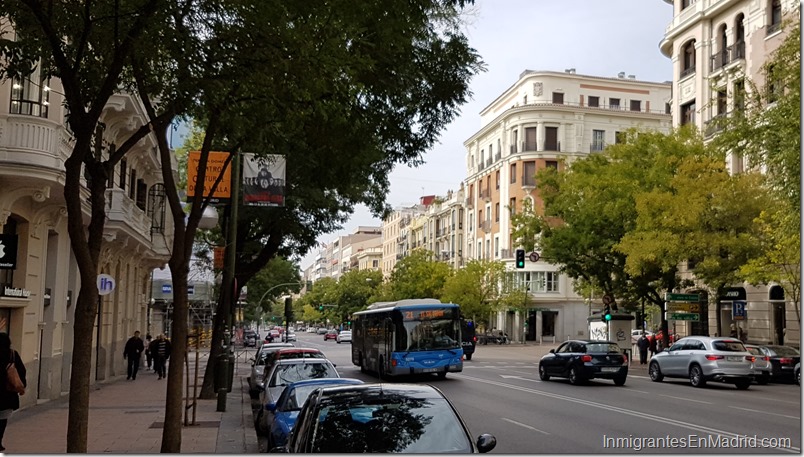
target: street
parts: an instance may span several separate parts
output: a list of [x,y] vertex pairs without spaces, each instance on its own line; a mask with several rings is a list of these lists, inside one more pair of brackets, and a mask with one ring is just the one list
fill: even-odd
[[[554,345],[511,345],[478,346],[472,361],[465,361],[463,373],[448,375],[446,379],[420,378],[411,381],[430,383],[442,390],[462,416],[473,436],[491,432],[498,440],[494,453],[690,453],[716,453],[801,452],[801,391],[799,385],[772,383],[766,386],[752,385],[748,391],[739,391],[729,384],[711,383],[703,389],[692,388],[686,380],[666,380],[660,383],[651,382],[644,367],[632,365],[626,385],[618,388],[609,380],[591,381],[587,385],[573,386],[566,380],[554,378],[547,382],[539,381],[537,371],[538,359]],[[298,333],[298,346],[319,348],[335,363],[341,376],[376,382],[377,378],[361,373],[351,362],[349,344],[337,344],[310,333]],[[265,439],[260,440],[261,451],[265,448]]]

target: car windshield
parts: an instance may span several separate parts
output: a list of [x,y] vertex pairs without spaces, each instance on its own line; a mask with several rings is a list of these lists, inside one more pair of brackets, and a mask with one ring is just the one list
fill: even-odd
[[715,350],[727,352],[746,352],[746,349],[742,342],[735,340],[716,340],[711,344]]
[[321,387],[321,384],[314,384],[310,385],[298,386],[291,392],[289,392],[283,404],[279,405],[278,410],[284,412],[299,411],[312,391]]
[[585,352],[592,353],[608,353],[615,352],[619,353],[620,351],[619,347],[615,344],[611,343],[593,343],[586,345],[587,351]]
[[418,398],[395,394],[384,394],[379,396],[350,396],[346,401],[335,404],[325,402],[318,412],[318,420],[314,434],[312,452],[341,453],[472,453],[471,444],[459,420],[444,398]]
[[784,346],[768,346],[768,349],[773,352],[777,356],[782,356],[787,357],[798,356],[800,355],[799,351],[792,347]]
[[283,360],[285,359],[306,358],[325,358],[324,354],[319,351],[308,350],[304,351],[283,351],[279,352],[279,358]]
[[284,364],[277,366],[268,387],[284,386],[294,382],[306,379],[329,378],[338,378],[339,374],[331,364],[324,362],[316,362],[310,363],[300,363]]

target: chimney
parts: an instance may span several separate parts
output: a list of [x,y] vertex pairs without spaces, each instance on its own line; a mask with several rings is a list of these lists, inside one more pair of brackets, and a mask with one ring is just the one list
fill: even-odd
[[628,75],[628,78],[631,79],[635,79],[635,75]]
[[617,78],[624,78],[625,76],[625,72],[619,72],[617,76],[619,77]]

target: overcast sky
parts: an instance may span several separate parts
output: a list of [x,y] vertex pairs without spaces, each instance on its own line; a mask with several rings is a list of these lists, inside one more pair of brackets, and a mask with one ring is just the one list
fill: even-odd
[[[519,75],[526,70],[562,71],[574,67],[578,74],[613,77],[622,71],[641,80],[659,82],[672,80],[670,59],[662,55],[658,47],[666,27],[672,19],[673,6],[661,0],[477,0],[467,18],[466,34],[472,47],[476,49],[487,66],[487,71],[475,77],[470,84],[472,99],[461,107],[461,113],[443,132],[437,145],[423,157],[426,163],[417,168],[399,167],[390,175],[391,188],[387,200],[392,207],[414,205],[422,195],[445,195],[449,189],[457,190],[466,173],[464,142],[480,129],[480,111],[518,80]],[[343,230],[319,237],[319,242],[328,243],[362,225],[381,225],[381,221],[372,217],[366,207],[360,206]],[[301,263],[302,270],[313,262],[317,250],[306,256]]]

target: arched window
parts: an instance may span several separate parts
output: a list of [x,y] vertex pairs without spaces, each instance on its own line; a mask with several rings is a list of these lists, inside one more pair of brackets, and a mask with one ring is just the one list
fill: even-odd
[[734,30],[734,45],[733,60],[745,58],[745,39],[744,16],[743,14],[739,14],[735,19]]
[[776,32],[780,30],[782,21],[781,0],[771,0],[770,4],[769,13],[768,23],[767,28],[767,34],[769,35]]
[[684,77],[689,75],[695,73],[696,68],[695,45],[695,40],[690,40],[682,46],[681,51],[681,57],[682,61],[681,72],[680,77]]

